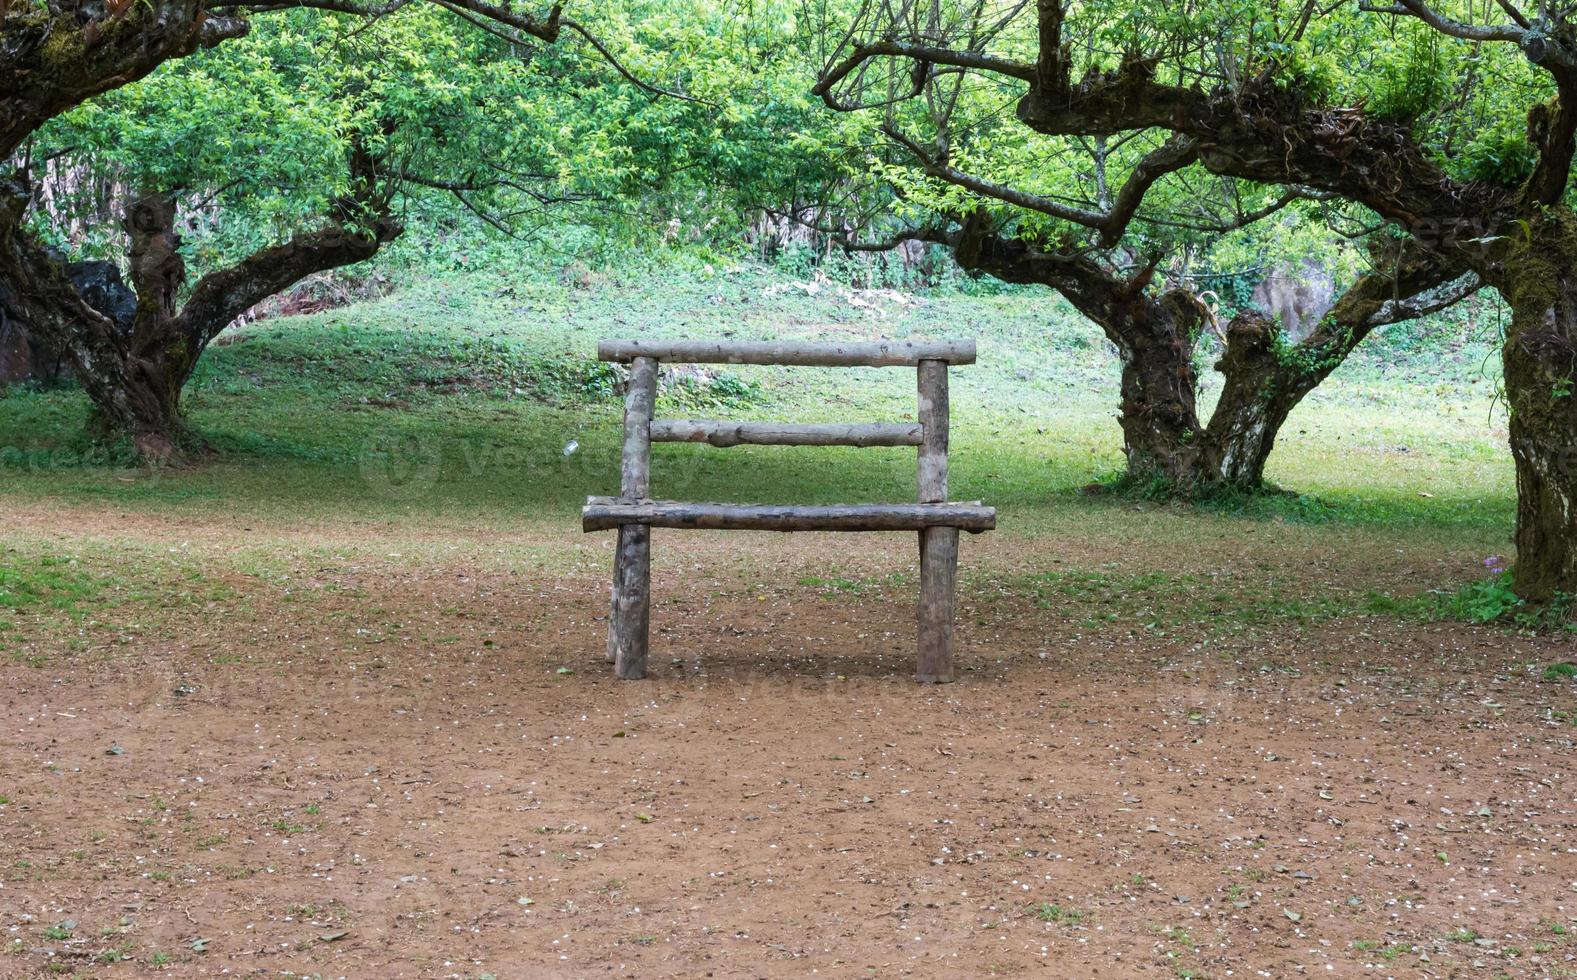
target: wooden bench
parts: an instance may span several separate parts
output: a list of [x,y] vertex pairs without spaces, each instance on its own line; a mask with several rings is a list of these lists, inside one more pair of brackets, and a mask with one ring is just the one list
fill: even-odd
[[[826,531],[917,531],[920,548],[917,680],[926,683],[952,682],[957,555],[960,530],[977,533],[995,528],[996,511],[978,502],[947,502],[949,417],[948,366],[975,362],[974,341],[828,343],[610,340],[598,344],[598,359],[631,365],[625,408],[620,497],[589,497],[582,516],[584,532],[618,528],[607,653],[619,679],[646,677],[650,610],[650,529],[654,527],[723,530]],[[721,447],[742,445],[851,446],[915,446],[918,450],[918,502],[807,506],[676,502],[650,499],[651,442],[704,442]],[[918,368],[918,423],[806,424],[652,419],[660,362],[830,366],[905,366]]]

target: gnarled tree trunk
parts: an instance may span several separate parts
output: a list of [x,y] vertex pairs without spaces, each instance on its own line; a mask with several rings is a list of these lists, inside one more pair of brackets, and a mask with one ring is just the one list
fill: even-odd
[[1577,594],[1577,239],[1577,216],[1565,208],[1552,208],[1529,223],[1527,240],[1513,244],[1505,264],[1507,280],[1501,289],[1511,308],[1511,322],[1502,350],[1505,391],[1510,410],[1510,444],[1516,470],[1518,492],[1515,583],[1519,595],[1537,603]]
[[44,248],[22,223],[28,198],[24,189],[14,181],[0,189],[0,279],[8,287],[0,295],[7,319],[24,325],[31,339],[66,353],[74,372],[100,413],[117,424],[151,453],[162,451],[156,440],[146,441],[141,427],[133,424],[138,415],[138,399],[120,383],[127,370],[127,346],[110,318],[87,304],[71,280],[64,262]]
[[[128,225],[139,309],[129,338],[75,288],[61,260],[42,246],[23,221],[30,195],[21,177],[3,168],[42,125],[88,99],[144,78],[164,63],[247,33],[251,14],[295,8],[321,8],[379,16],[400,6],[340,4],[312,0],[248,3],[212,3],[205,0],[51,0],[18,4],[0,0],[0,165],[0,323],[67,355],[104,428],[128,434],[142,454],[164,458],[175,452],[181,437],[180,392],[203,350],[220,330],[245,310],[306,275],[367,259],[402,230],[389,209],[387,182],[377,160],[358,148],[351,159],[351,191],[335,205],[323,226],[255,254],[194,284],[183,308],[175,307],[185,276],[171,222],[174,210],[146,197],[134,204]],[[441,5],[490,31],[554,42],[568,23],[556,5],[541,19],[481,0],[447,0]]]
[[1263,486],[1265,467],[1280,430],[1291,411],[1316,382],[1295,386],[1289,383],[1287,364],[1278,354],[1279,325],[1259,313],[1245,313],[1233,318],[1227,327],[1224,352],[1215,368],[1224,378],[1223,390],[1201,442],[1205,468],[1212,474],[1218,486],[1255,491]]
[[1214,315],[1194,294],[1181,288],[1153,294],[1149,269],[1127,279],[1085,256],[1064,256],[989,232],[981,218],[971,215],[958,230],[923,234],[926,239],[950,245],[962,267],[1006,281],[1050,285],[1100,328],[1117,350],[1122,364],[1120,424],[1124,435],[1125,482],[1183,496],[1199,496],[1226,489],[1254,492],[1263,488],[1265,467],[1280,430],[1292,411],[1377,327],[1420,316],[1455,303],[1481,286],[1478,278],[1446,265],[1435,255],[1378,242],[1373,255],[1375,269],[1352,284],[1303,342],[1290,344],[1275,321],[1254,311],[1236,316],[1224,331],[1224,353],[1214,367],[1223,376],[1223,392],[1207,424],[1198,416],[1197,344]]
[[1123,433],[1127,481],[1135,483],[1159,482],[1171,488],[1189,488],[1211,480],[1200,468],[1204,462],[1197,439],[1202,427],[1197,412],[1198,377],[1193,358],[1198,336],[1208,314],[1200,302],[1184,290],[1172,290],[1155,299],[1144,295],[1124,296],[1114,289],[1116,302],[1104,304],[1098,311],[1104,318],[1097,321],[1117,349],[1122,366],[1119,423]]
[[1290,344],[1278,324],[1262,314],[1250,312],[1235,317],[1226,330],[1225,354],[1216,366],[1225,383],[1203,440],[1209,469],[1224,486],[1259,488],[1275,440],[1292,411],[1349,356],[1366,337],[1379,327],[1416,318],[1454,304],[1481,287],[1479,278],[1441,263],[1437,257],[1381,241],[1372,251],[1373,270],[1355,280],[1302,342]]
[[138,300],[129,333],[87,303],[69,276],[66,265],[37,242],[22,221],[28,195],[14,182],[0,198],[0,279],[9,287],[0,294],[7,319],[24,323],[35,338],[65,353],[94,408],[95,426],[102,434],[124,434],[144,458],[168,460],[193,443],[181,414],[181,393],[207,344],[244,311],[309,274],[368,259],[403,230],[391,214],[372,159],[359,154],[353,162],[353,192],[336,203],[332,219],[319,229],[303,232],[284,243],[260,251],[227,268],[206,275],[193,286],[184,306],[178,303],[187,279],[171,196],[147,193],[130,204],[124,224],[129,240],[130,279]]

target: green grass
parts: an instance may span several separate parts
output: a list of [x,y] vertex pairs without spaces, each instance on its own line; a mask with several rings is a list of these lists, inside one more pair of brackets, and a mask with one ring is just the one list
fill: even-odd
[[105,587],[112,580],[104,576],[92,576],[84,572],[75,560],[49,555],[24,555],[11,548],[0,553],[0,654],[33,666],[41,666],[47,661],[41,654],[25,650],[32,624],[41,617],[79,623],[97,604]]
[[1559,662],[1550,665],[1545,668],[1542,674],[1543,679],[1547,681],[1562,681],[1577,678],[1577,664],[1569,662]]
[[1033,908],[1034,915],[1041,921],[1064,925],[1081,925],[1089,918],[1090,913],[1084,910],[1069,906],[1065,906],[1054,903],[1040,903]]
[[89,575],[79,569],[74,561],[51,557],[23,557],[13,551],[0,555],[0,614],[17,612],[32,606],[41,606],[76,613],[83,602],[92,598],[101,588],[104,580]]
[[1232,628],[1275,623],[1315,624],[1343,616],[1412,611],[1416,604],[1400,604],[1372,591],[1327,589],[1312,596],[1300,581],[1254,583],[1232,574],[1192,574],[1161,571],[1135,573],[1110,571],[1061,570],[994,578],[986,592],[1026,597],[1039,607],[1060,609],[1089,628],[1112,622],[1167,633],[1188,624],[1215,623]]

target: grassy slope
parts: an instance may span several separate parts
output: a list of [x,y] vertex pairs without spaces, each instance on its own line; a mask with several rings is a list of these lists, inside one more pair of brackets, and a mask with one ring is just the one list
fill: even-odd
[[[161,508],[223,503],[229,513],[505,525],[569,520],[584,494],[609,490],[616,471],[617,402],[606,374],[588,356],[603,336],[977,336],[981,363],[955,372],[955,497],[985,497],[1003,507],[1006,531],[1031,530],[1075,510],[1089,517],[1115,505],[1072,498],[1069,491],[1119,466],[1115,362],[1098,333],[1056,300],[1034,293],[978,297],[952,295],[862,309],[829,286],[812,296],[764,270],[747,267],[717,274],[608,277],[583,290],[551,283],[429,282],[381,301],[307,317],[267,321],[238,332],[206,358],[187,398],[192,419],[223,451],[218,462],[153,477],[102,464],[79,439],[83,403],[75,393],[15,394],[0,399],[0,460],[7,494]],[[1482,364],[1486,346],[1435,337],[1428,356],[1409,355],[1404,337],[1372,342],[1292,417],[1271,466],[1272,479],[1309,496],[1302,502],[1261,506],[1266,516],[1304,517],[1377,527],[1449,528],[1502,537],[1510,518],[1511,476]],[[729,499],[906,499],[912,492],[912,453],[899,451],[659,448],[655,485],[661,495]],[[912,376],[897,370],[841,371],[743,368],[734,374],[756,387],[743,393],[689,385],[659,401],[660,412],[816,420],[913,417]],[[434,457],[441,459],[441,475],[426,487]],[[413,470],[388,466],[390,450]]]

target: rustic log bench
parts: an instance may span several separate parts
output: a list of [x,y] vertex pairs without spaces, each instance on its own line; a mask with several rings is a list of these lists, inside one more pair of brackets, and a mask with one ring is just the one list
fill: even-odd
[[[650,608],[650,531],[651,527],[727,530],[821,531],[917,531],[920,551],[917,679],[927,684],[953,681],[953,635],[959,531],[978,533],[995,528],[996,510],[979,503],[947,502],[949,417],[948,366],[975,362],[974,341],[828,343],[610,340],[598,344],[598,359],[631,365],[625,407],[620,497],[589,497],[582,516],[584,532],[618,528],[607,651],[619,679],[646,677]],[[722,448],[744,444],[814,446],[918,446],[918,503],[811,506],[674,502],[650,499],[651,442],[705,442]],[[659,362],[831,366],[905,366],[918,368],[918,423],[826,424],[654,420],[653,415]]]

